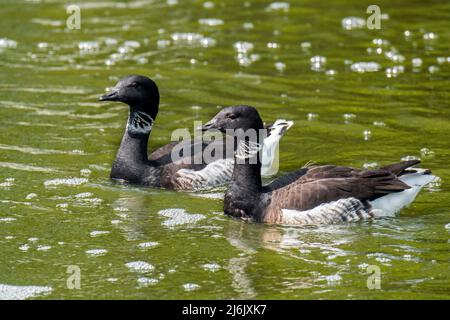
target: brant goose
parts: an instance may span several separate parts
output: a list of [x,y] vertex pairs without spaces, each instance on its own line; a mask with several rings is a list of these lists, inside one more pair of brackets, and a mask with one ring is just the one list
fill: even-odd
[[392,215],[412,202],[421,188],[435,178],[429,170],[410,168],[421,161],[417,160],[400,162],[375,170],[361,170],[349,167],[330,165],[320,165],[308,166],[279,178],[268,185],[262,186],[260,170],[261,164],[259,157],[261,146],[258,136],[248,134],[249,129],[258,130],[263,128],[263,123],[256,109],[249,106],[234,106],[223,109],[213,119],[203,126],[203,131],[216,130],[232,135],[236,142],[235,160],[231,183],[226,192],[224,200],[224,213],[242,219],[273,224],[300,225],[313,224],[328,224],[360,220],[385,215]]
[[[148,186],[179,190],[194,190],[213,187],[230,181],[233,169],[233,153],[227,158],[224,152],[224,157],[208,164],[203,160],[203,149],[220,144],[225,148],[225,143],[221,141],[193,141],[173,142],[161,147],[148,156],[147,149],[148,139],[158,112],[160,98],[158,88],[154,81],[144,76],[132,75],[122,79],[107,93],[101,97],[99,101],[118,101],[129,105],[129,115],[126,128],[110,174],[111,178],[126,181],[130,183]],[[262,175],[272,174],[276,165],[276,149],[281,138],[292,125],[293,121],[277,120],[274,124],[266,128],[267,137],[264,141]],[[172,160],[172,152],[181,150],[179,159]],[[183,151],[191,151],[190,156],[183,156]]]

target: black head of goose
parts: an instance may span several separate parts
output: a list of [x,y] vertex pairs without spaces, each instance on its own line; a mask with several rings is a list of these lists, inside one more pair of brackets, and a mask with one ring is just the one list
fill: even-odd
[[229,215],[243,219],[274,224],[300,225],[305,224],[327,224],[360,220],[382,215],[392,215],[411,203],[421,188],[435,178],[428,170],[410,168],[421,161],[416,160],[397,163],[375,170],[361,170],[349,167],[329,165],[306,167],[277,179],[267,186],[262,186],[260,171],[261,164],[259,160],[260,144],[258,138],[251,141],[247,138],[242,139],[242,130],[261,129],[261,119],[255,108],[247,106],[225,108],[203,127],[203,131],[215,129],[228,134],[234,135],[235,139],[240,140],[235,152],[235,160],[232,181],[227,190],[224,200],[224,212]]
[[[155,119],[158,113],[159,105],[159,91],[157,86],[154,81],[144,76],[136,75],[132,75],[122,79],[107,93],[99,98],[100,101],[113,101],[125,103],[129,106],[129,115],[125,132],[111,170],[111,178],[125,180],[134,183],[142,183],[145,170],[151,165],[148,160],[147,148],[148,140]],[[156,172],[149,172],[149,174],[156,174]]]
[[[111,170],[111,178],[135,184],[181,190],[192,190],[213,187],[230,181],[233,167],[232,160],[224,158],[211,164],[204,162],[202,156],[200,161],[196,161],[211,141],[196,140],[170,143],[161,147],[148,156],[147,149],[148,139],[158,112],[160,98],[158,88],[154,81],[144,76],[138,75],[131,75],[118,81],[115,87],[98,100],[103,101],[112,101],[121,102],[129,105],[129,115],[125,132]],[[267,146],[265,159],[266,169],[270,170],[274,163],[273,158],[276,154],[273,150],[278,144],[279,140],[292,125],[292,121],[277,120],[274,125],[267,129],[270,137],[266,142]],[[172,156],[176,150],[185,151],[186,156],[174,160]]]

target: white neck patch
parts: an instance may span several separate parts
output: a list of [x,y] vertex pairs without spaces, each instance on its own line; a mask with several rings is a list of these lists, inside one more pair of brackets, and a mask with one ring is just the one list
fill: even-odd
[[131,113],[130,118],[127,124],[127,130],[129,133],[136,134],[147,134],[151,131],[153,124],[154,120],[147,114],[141,111],[135,111]]
[[235,154],[236,158],[241,159],[247,159],[254,156],[261,150],[262,146],[263,145],[255,142],[249,141],[240,140],[238,147]]

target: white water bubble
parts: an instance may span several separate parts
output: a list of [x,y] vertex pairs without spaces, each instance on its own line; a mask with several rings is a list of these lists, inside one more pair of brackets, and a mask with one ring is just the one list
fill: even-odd
[[308,121],[310,121],[317,120],[319,117],[320,116],[316,113],[308,113],[307,116]]
[[426,158],[430,158],[434,157],[435,154],[436,153],[428,148],[425,147],[420,150],[420,152],[422,157]]
[[81,169],[80,171],[80,175],[84,177],[87,177],[93,172],[89,169]]
[[314,57],[310,58],[311,70],[314,71],[318,72],[323,71],[327,60],[326,59],[325,57],[321,56],[312,56]]
[[185,209],[177,208],[172,208],[159,211],[158,214],[162,216],[168,218],[161,224],[168,227],[175,227],[180,225],[189,224],[193,224],[205,218],[205,216],[201,214],[194,214],[188,213]]
[[287,2],[272,2],[268,7],[267,6],[265,10],[270,12],[271,11],[281,11],[288,12],[290,8],[290,4]]
[[423,36],[423,39],[427,41],[430,41],[435,40],[439,37],[438,36],[436,33],[430,32],[429,33],[425,33]]
[[221,266],[215,263],[209,263],[202,265],[203,269],[207,271],[215,272],[221,269]]
[[233,46],[238,53],[246,53],[253,50],[254,48],[254,47],[253,43],[243,41],[239,41],[235,43],[234,44]]
[[327,285],[331,286],[335,286],[341,284],[342,280],[342,276],[341,276],[337,274],[333,274],[335,275],[330,275],[325,277],[326,282],[327,280]]
[[36,249],[38,251],[47,251],[51,249],[53,247],[46,245],[48,246],[44,245],[38,245]]
[[343,29],[346,30],[362,29],[363,28],[366,26],[366,20],[362,18],[358,17],[350,16],[351,17],[346,17],[342,19],[341,24]]
[[384,127],[387,125],[382,121],[374,121],[373,124],[375,126],[380,127]]
[[376,72],[380,70],[381,68],[380,64],[379,64],[375,62],[356,62],[358,63],[353,63],[350,67],[351,70],[355,72],[361,73],[370,72]]
[[17,48],[18,42],[14,40],[6,38],[0,38],[0,48],[5,48],[12,49]]
[[144,273],[152,271],[155,269],[154,266],[147,262],[141,261],[135,261],[127,263],[126,262],[125,266],[134,272]]
[[152,278],[143,277],[139,277],[137,280],[138,284],[142,286],[154,285],[158,283],[159,281],[158,279]]
[[404,73],[404,66],[392,66],[394,67],[390,67],[386,68],[386,76],[389,78],[397,77],[399,74]]
[[428,66],[428,71],[430,74],[434,74],[440,71],[439,67],[438,67],[434,65],[433,65],[429,67]]
[[83,41],[78,43],[78,46],[80,53],[85,54],[89,54],[96,53],[99,51],[100,47],[100,43],[96,41]]
[[208,1],[203,3],[203,7],[207,9],[211,9],[215,7],[215,5],[212,1]]
[[436,60],[438,64],[443,64],[447,61],[446,57],[437,57]]
[[400,159],[401,161],[405,161],[420,160],[420,158],[416,156],[410,155],[406,155],[408,156],[405,156]]
[[4,218],[0,218],[0,222],[5,222],[7,223],[12,222],[18,220],[15,218],[10,217],[6,217]]
[[424,61],[420,58],[416,57],[417,58],[414,58],[411,60],[412,64],[413,67],[418,68],[422,66],[423,62]]
[[336,75],[337,73],[335,70],[331,69],[327,70],[325,73],[326,75],[331,77]]
[[23,251],[24,252],[28,251],[30,249],[30,245],[28,244],[24,244],[20,246],[19,245],[19,250]]
[[47,49],[49,46],[50,45],[46,42],[40,42],[37,44],[37,48],[41,50]]
[[183,287],[185,291],[192,291],[196,290],[200,288],[200,285],[193,283],[185,283],[187,284],[183,284],[183,286],[181,287]]
[[286,68],[286,64],[282,62],[277,62],[275,63],[275,67],[279,72],[283,72]]
[[0,300],[24,300],[49,294],[52,292],[52,288],[47,286],[16,286],[10,285],[0,284]]
[[345,113],[343,116],[343,117],[345,121],[345,123],[349,123],[356,118],[356,115],[352,113]]
[[140,243],[136,246],[138,246],[138,248],[143,249],[148,249],[153,248],[159,245],[159,243],[157,242],[142,242],[144,243]]
[[200,45],[204,48],[212,47],[216,45],[217,41],[214,39],[210,37],[206,37],[200,40]]
[[366,141],[367,141],[371,138],[372,134],[373,133],[369,130],[364,130],[363,134],[365,142]]
[[95,230],[91,232],[90,231],[90,236],[93,237],[97,237],[103,235],[110,234],[110,231],[102,230],[104,231],[100,230]]
[[87,255],[92,256],[101,256],[105,255],[108,251],[105,249],[93,249],[85,251]]
[[380,47],[381,46],[386,46],[390,45],[390,42],[388,40],[380,39],[382,38],[377,38],[372,40],[372,43]]
[[269,42],[268,44],[267,42],[267,48],[273,49],[277,49],[280,48],[280,44],[278,43],[273,42]]
[[378,169],[380,167],[378,163],[376,162],[372,162],[368,163],[364,163],[363,165],[363,168],[367,170],[371,170]]
[[217,26],[225,24],[223,23],[225,22],[221,19],[215,18],[203,18],[198,20],[198,23],[202,25],[213,26]]
[[247,22],[243,23],[243,28],[247,30],[250,30],[254,28],[254,24],[250,22]]
[[170,47],[171,42],[170,40],[164,39],[159,39],[161,40],[157,40],[157,48],[159,49],[163,49],[168,47],[169,45]]
[[44,186],[47,187],[51,187],[63,185],[68,186],[78,186],[80,185],[88,182],[88,179],[84,178],[56,178],[58,179],[53,179],[44,181]]
[[31,193],[29,194],[25,197],[26,200],[30,200],[35,198],[39,196],[35,193]]

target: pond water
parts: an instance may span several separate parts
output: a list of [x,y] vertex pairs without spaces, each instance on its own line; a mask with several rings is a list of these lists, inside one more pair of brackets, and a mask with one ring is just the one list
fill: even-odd
[[[373,1],[325,1],[309,0],[272,3],[260,0],[238,1],[77,1],[81,9],[81,30],[67,30],[66,0],[3,0],[0,15],[0,298],[94,299],[98,298],[155,299],[199,298],[204,299],[333,299],[450,298],[449,255],[450,215],[449,160],[450,154],[450,1],[377,1],[382,13],[381,29],[370,30],[360,23],[367,18],[366,9]],[[159,85],[161,96],[160,112],[151,137],[151,150],[168,142],[174,128],[192,128],[194,120],[208,120],[223,106],[246,103],[257,107],[266,121],[284,118],[296,122],[280,143],[280,174],[292,171],[310,161],[372,168],[411,157],[422,158],[422,166],[430,169],[441,179],[424,189],[413,204],[394,218],[334,226],[284,227],[244,223],[224,216],[220,198],[127,186],[111,182],[108,174],[125,126],[128,108],[117,103],[99,103],[97,99],[121,77],[130,74],[143,74],[153,78]],[[380,288],[368,289],[369,271],[380,270]],[[73,277],[79,270],[81,277],[79,290]]]

